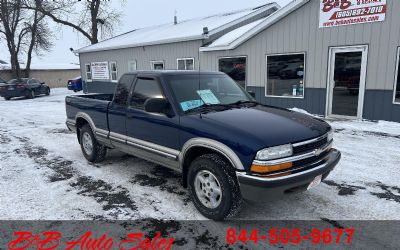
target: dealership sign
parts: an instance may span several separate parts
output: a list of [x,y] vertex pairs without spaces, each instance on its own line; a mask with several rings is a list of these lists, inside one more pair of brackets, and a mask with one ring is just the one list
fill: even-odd
[[348,25],[365,23],[380,22],[385,20],[387,8],[386,0],[320,0],[320,10],[319,27],[324,28]]
[[97,80],[106,80],[110,79],[109,67],[108,62],[92,62],[91,65],[92,75],[92,79]]

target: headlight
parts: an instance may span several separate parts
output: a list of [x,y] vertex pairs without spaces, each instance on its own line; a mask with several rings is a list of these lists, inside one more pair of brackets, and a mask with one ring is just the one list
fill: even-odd
[[293,153],[293,149],[291,144],[287,144],[285,145],[284,145],[273,147],[268,148],[258,151],[256,156],[256,160],[271,160],[286,157],[291,156]]
[[330,130],[328,133],[327,137],[327,141],[330,142],[333,140],[333,130]]

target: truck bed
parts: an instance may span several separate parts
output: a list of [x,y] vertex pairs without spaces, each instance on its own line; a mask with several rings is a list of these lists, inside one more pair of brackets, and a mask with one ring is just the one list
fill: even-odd
[[75,121],[78,115],[80,111],[84,112],[89,115],[97,129],[100,129],[108,131],[109,130],[108,123],[108,107],[111,102],[113,98],[113,94],[91,94],[87,95],[82,95],[66,96],[66,107],[67,119],[73,120]]

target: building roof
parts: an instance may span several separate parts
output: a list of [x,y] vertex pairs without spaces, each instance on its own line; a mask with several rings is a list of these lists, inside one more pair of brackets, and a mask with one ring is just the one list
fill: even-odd
[[204,39],[203,28],[207,27],[209,31],[209,35],[215,34],[221,31],[273,8],[277,9],[281,6],[275,3],[270,3],[262,6],[226,13],[219,14],[206,17],[199,18],[182,21],[176,24],[172,23],[144,28],[134,30],[107,40],[80,49],[75,52],[82,53],[115,49],[162,44],[185,41]]
[[285,17],[305,4],[309,2],[309,0],[294,0],[284,7],[278,10],[267,17],[254,22],[236,29],[226,34],[213,42],[207,46],[200,48],[200,51],[208,51],[227,50],[231,50],[236,48],[240,45],[267,28]]

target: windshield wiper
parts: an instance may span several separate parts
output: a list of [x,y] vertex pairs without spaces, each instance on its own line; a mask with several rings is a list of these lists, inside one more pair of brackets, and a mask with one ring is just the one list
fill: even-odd
[[259,103],[255,101],[247,100],[240,100],[234,103],[228,104],[232,106],[246,104],[253,104],[254,106],[259,105]]
[[230,109],[232,108],[230,104],[204,104],[202,105],[197,107],[186,111],[183,113],[189,113],[198,111],[202,111],[202,113],[204,112],[215,111],[215,108],[222,108],[221,111],[224,110]]

